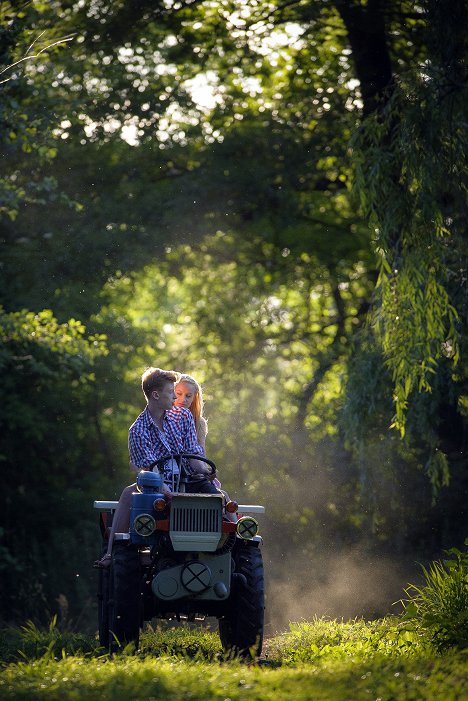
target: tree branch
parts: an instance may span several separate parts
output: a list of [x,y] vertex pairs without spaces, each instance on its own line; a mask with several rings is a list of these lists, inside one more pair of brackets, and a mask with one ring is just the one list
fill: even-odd
[[319,365],[312,379],[303,387],[298,404],[298,413],[296,419],[298,429],[303,428],[307,413],[307,409],[309,404],[317,390],[325,375],[331,368],[338,358],[342,342],[341,340],[345,330],[345,306],[337,284],[335,284],[332,291],[337,311],[337,326],[335,335],[332,342],[326,351],[322,352],[319,356]]
[[[53,47],[72,40],[77,33],[73,33],[54,42],[48,45],[39,51],[35,54],[30,55],[25,55],[24,57],[0,70],[0,75],[22,63],[28,61],[38,58],[39,56]],[[26,54],[27,54],[36,42],[44,32],[42,32],[32,44],[27,48]],[[8,82],[11,78],[11,77],[0,81],[0,85]]]

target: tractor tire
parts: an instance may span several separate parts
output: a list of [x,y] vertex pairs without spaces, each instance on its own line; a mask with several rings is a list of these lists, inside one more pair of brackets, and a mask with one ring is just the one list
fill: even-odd
[[[109,574],[110,576],[109,568],[101,568],[99,571],[97,600],[98,598],[98,618],[99,640],[100,645],[105,648],[108,648],[109,644]],[[101,557],[105,554],[107,547],[107,542],[102,549]]]
[[140,626],[142,616],[141,591],[142,578],[139,554],[138,550],[130,545],[118,542],[114,545],[109,577],[109,652],[117,652],[130,644],[134,645],[135,651],[138,647]]
[[230,655],[250,660],[260,656],[263,642],[264,616],[264,575],[262,555],[261,550],[255,545],[240,543],[234,548],[233,555],[235,562],[235,575],[231,592],[230,612],[219,620],[219,631],[221,643],[224,651]]

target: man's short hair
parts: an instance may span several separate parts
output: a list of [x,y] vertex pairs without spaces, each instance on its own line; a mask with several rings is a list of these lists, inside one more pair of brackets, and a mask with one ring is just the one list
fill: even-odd
[[158,368],[151,367],[146,369],[141,378],[141,386],[147,400],[149,399],[152,392],[161,390],[167,382],[175,383],[177,380],[177,373],[170,371],[165,371]]

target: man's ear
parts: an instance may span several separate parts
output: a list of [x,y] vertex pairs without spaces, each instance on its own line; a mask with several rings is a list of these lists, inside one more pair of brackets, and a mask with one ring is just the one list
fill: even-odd
[[159,399],[159,395],[157,391],[155,390],[153,390],[152,393],[153,398],[155,399]]

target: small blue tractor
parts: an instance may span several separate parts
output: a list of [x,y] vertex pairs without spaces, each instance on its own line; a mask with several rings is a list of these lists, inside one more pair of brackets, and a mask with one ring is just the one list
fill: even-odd
[[[201,459],[215,471],[215,464],[206,458],[187,454],[167,455],[155,463],[153,470],[141,471],[137,479],[137,489],[133,492],[129,533],[115,534],[110,567],[99,571],[98,606],[100,644],[112,652],[132,643],[137,649],[140,630],[144,622],[155,618],[195,621],[210,617],[218,618],[220,639],[226,653],[250,659],[260,656],[262,646],[264,619],[264,574],[261,548],[262,539],[258,534],[258,523],[252,514],[264,513],[264,507],[256,505],[239,505],[224,494],[192,494],[185,491],[187,480],[183,458]],[[114,501],[95,501],[94,506],[99,510],[103,553],[107,548],[112,516],[118,504]],[[171,493],[163,489],[163,475],[169,463],[177,466]]]

